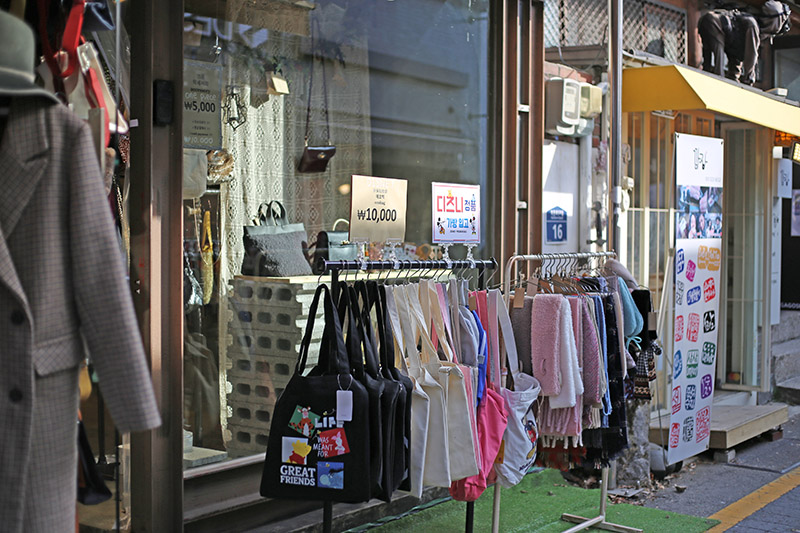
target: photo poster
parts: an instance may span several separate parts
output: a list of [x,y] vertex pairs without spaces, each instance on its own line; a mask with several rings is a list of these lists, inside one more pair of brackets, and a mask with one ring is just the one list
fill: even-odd
[[450,183],[432,182],[432,243],[453,243],[480,244],[480,186]]
[[674,332],[671,405],[669,432],[668,463],[673,464],[703,451],[709,447],[713,396],[718,340],[720,281],[722,257],[722,230],[723,140],[684,134],[676,134],[675,150],[676,158],[676,200]]

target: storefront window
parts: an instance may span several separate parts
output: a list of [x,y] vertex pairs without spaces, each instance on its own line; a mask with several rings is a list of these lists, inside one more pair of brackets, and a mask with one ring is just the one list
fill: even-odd
[[[408,212],[406,243],[397,250],[401,259],[431,255],[431,181],[481,184],[484,196],[490,189],[487,143],[489,135],[489,25],[487,0],[412,1],[358,0],[227,2],[214,3],[187,0],[184,24],[184,209],[185,297],[184,414],[186,468],[265,452],[274,403],[292,374],[313,290],[322,278],[282,256],[275,259],[290,264],[280,278],[242,277],[243,227],[252,225],[261,204],[277,200],[285,208],[287,224],[302,224],[309,244],[350,214],[350,178],[356,174],[408,179]],[[297,169],[307,136],[311,147],[336,147],[324,172],[302,172]]]

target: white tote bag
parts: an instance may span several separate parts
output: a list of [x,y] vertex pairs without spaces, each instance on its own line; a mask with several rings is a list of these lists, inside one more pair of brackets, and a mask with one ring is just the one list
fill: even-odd
[[417,379],[413,377],[406,363],[406,356],[408,345],[405,340],[406,336],[411,339],[411,333],[404,331],[394,296],[394,287],[386,286],[386,304],[391,323],[397,349],[395,351],[396,357],[399,361],[399,366],[404,373],[412,379],[413,385],[411,407],[411,420],[409,472],[411,494],[419,498],[422,494],[428,432],[430,407],[430,400]]
[[[420,299],[423,306],[423,315],[430,317],[433,328],[438,337],[440,346],[448,361],[439,361],[431,343],[428,351],[436,359],[433,364],[438,364],[438,372],[436,376],[446,393],[446,405],[451,479],[455,481],[478,474],[479,468],[475,448],[477,429],[474,407],[471,403],[472,394],[467,392],[467,381],[472,379],[470,369],[458,364],[449,341],[438,294],[435,285],[430,280],[425,280],[420,283]],[[425,307],[425,293],[429,304]]]
[[[534,406],[541,390],[538,380],[522,371],[519,361],[509,315],[499,290],[490,290],[488,296],[490,315],[497,315],[502,334],[503,342],[514,385],[514,391],[503,387],[501,391],[509,410],[508,424],[504,433],[502,447],[494,466],[498,483],[504,487],[511,487],[519,483],[532,465],[536,458],[538,432],[534,414]],[[494,330],[494,336],[498,335],[496,325]]]
[[[451,482],[449,467],[449,450],[447,436],[447,424],[445,398],[445,392],[437,380],[432,377],[416,348],[421,328],[420,320],[415,311],[418,307],[418,284],[410,284],[395,287],[393,292],[404,336],[408,361],[409,376],[417,382],[429,399],[429,415],[422,481],[424,485],[443,487],[449,487]],[[411,300],[416,297],[417,301],[412,312]],[[427,349],[423,341],[423,350]]]

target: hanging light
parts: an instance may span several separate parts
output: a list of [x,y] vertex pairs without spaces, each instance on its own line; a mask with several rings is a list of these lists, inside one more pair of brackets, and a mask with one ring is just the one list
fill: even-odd
[[790,159],[795,163],[800,164],[800,141],[796,141],[792,143],[790,155]]
[[241,88],[237,86],[228,86],[226,92],[226,100],[223,109],[225,113],[225,122],[235,130],[247,121],[247,107],[242,103],[241,96]]

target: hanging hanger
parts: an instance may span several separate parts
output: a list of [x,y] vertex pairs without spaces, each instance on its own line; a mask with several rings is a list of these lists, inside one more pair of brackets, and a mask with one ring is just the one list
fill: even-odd
[[491,280],[495,277],[499,268],[492,268],[492,272],[488,279],[487,279],[486,283],[487,289],[490,285]]

